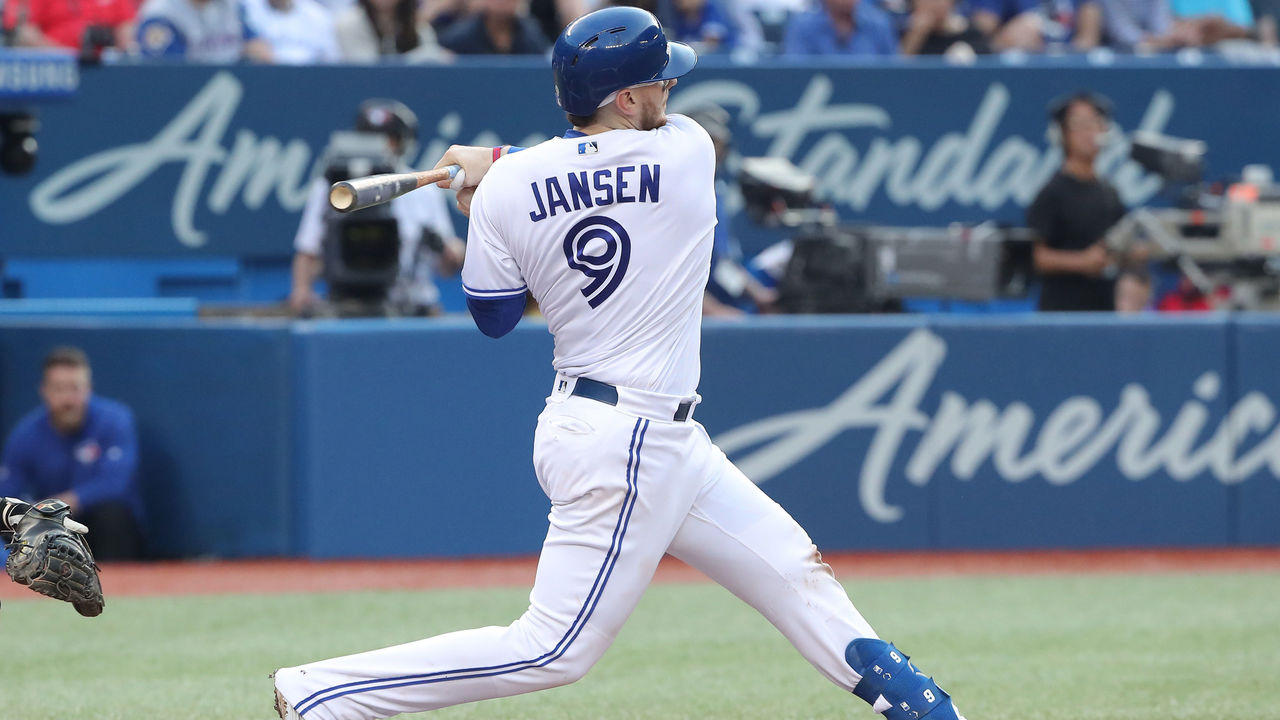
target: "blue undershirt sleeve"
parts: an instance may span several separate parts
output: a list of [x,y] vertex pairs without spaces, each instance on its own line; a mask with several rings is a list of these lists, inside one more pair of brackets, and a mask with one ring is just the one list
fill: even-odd
[[517,325],[523,313],[526,302],[524,294],[512,297],[485,299],[466,297],[466,303],[474,321],[481,332],[490,337],[499,338],[506,334]]

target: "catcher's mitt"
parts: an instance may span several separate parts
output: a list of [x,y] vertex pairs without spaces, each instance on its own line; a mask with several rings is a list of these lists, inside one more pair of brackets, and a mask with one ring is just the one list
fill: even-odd
[[12,536],[7,545],[10,554],[6,562],[6,570],[13,580],[49,597],[70,602],[81,615],[91,617],[99,615],[105,606],[97,568],[88,545],[81,536],[88,529],[69,518],[70,506],[59,500],[49,499],[31,505],[21,517],[8,519],[7,524]]

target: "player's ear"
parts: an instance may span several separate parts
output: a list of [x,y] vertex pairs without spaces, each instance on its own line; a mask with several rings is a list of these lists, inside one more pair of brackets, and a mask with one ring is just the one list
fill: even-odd
[[620,91],[615,101],[615,106],[628,117],[636,113],[639,107],[639,99],[633,92],[631,88],[627,88]]

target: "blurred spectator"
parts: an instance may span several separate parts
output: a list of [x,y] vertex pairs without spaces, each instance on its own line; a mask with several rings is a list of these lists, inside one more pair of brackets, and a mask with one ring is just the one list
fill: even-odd
[[662,11],[658,4],[664,0],[605,0],[599,3],[601,7],[608,6],[618,6],[637,7],[657,16]]
[[45,359],[40,393],[44,404],[23,417],[8,437],[0,472],[0,494],[30,501],[54,497],[69,504],[73,516],[92,529],[87,538],[97,560],[135,560],[143,556],[142,503],[136,477],[137,441],[132,412],[125,404],[92,394],[89,360],[80,349],[62,346],[51,351]]
[[27,0],[25,22],[19,23],[20,4],[12,1],[0,4],[4,9],[4,27],[17,27],[15,44],[34,47],[60,47],[86,51],[87,55],[94,55],[96,50],[109,45],[126,50],[132,47],[135,28],[134,20],[137,13],[137,6],[133,0],[96,0],[90,3],[77,0]]
[[437,33],[448,27],[466,14],[467,10],[467,0],[423,0],[418,6],[418,23],[429,23]]
[[213,63],[234,63],[244,58],[258,62],[271,62],[271,52],[269,46],[254,34],[244,23],[240,6],[235,0],[146,0],[140,8],[137,35],[137,49],[142,56],[150,58],[182,59],[194,62]]
[[1231,294],[1229,287],[1223,286],[1214,288],[1211,294],[1207,294],[1199,288],[1185,275],[1179,275],[1178,283],[1175,288],[1162,295],[1156,307],[1160,312],[1205,312],[1214,310],[1220,307],[1229,307]]
[[[388,299],[398,315],[433,315],[439,313],[439,292],[434,281],[436,274],[454,274],[461,268],[466,246],[455,236],[445,191],[432,185],[393,199],[389,206],[399,237],[399,275]],[[296,236],[289,305],[298,314],[345,314],[338,308],[321,306],[313,285],[322,272],[322,252],[327,226],[329,184],[324,176],[313,181]],[[396,172],[410,171],[403,158],[411,155],[418,128],[416,117],[409,108],[394,100],[373,99],[362,103],[357,112],[356,131],[384,134],[400,166]],[[346,298],[330,297],[331,302],[341,303]],[[361,298],[356,304],[368,306]]]
[[820,8],[796,14],[789,20],[784,37],[784,53],[792,55],[893,55],[898,53],[898,46],[888,15],[870,0],[823,0]]
[[1194,47],[1213,46],[1225,40],[1249,38],[1254,24],[1252,10],[1247,0],[1171,0],[1174,23],[1167,43],[1176,47]]
[[[733,18],[750,17],[750,22],[743,21],[739,23],[744,29],[741,44],[754,52],[769,48],[781,50],[787,24],[791,16],[810,9],[810,0],[730,0],[731,4],[729,11]],[[879,3],[882,8],[887,8],[886,3]]]
[[967,18],[956,12],[955,0],[915,0],[901,44],[901,50],[904,55],[947,55],[955,57],[991,53],[991,48],[984,34],[971,24]]
[[332,17],[327,9],[315,0],[241,0],[245,11],[245,23],[270,47],[272,60],[277,63],[298,65],[321,63],[337,63],[341,58]]
[[1139,50],[1155,49],[1165,45],[1172,26],[1172,12],[1168,0],[1098,0],[1102,10],[1107,42],[1112,48],[1124,52]]
[[[784,17],[786,12],[784,5],[795,0],[719,0],[728,20],[732,23],[736,34],[734,51],[738,56],[749,59],[766,51],[766,41],[763,17]],[[762,2],[771,9],[766,13],[760,12],[756,6]]]
[[659,5],[662,11],[659,16],[669,38],[690,44],[701,54],[730,51],[735,47],[737,42],[737,30],[718,0],[663,0]]
[[706,130],[713,141],[716,160],[716,175],[715,182],[717,223],[714,231],[710,274],[704,295],[703,316],[740,316],[747,312],[771,312],[777,300],[777,291],[767,286],[745,268],[741,246],[731,227],[731,204],[728,197],[735,180],[726,165],[732,151],[732,137],[729,114],[722,108],[714,105],[692,110],[688,114]]
[[1118,313],[1138,313],[1149,309],[1152,298],[1152,280],[1150,274],[1143,270],[1127,269],[1118,274],[1115,285],[1115,308]]
[[1280,0],[1251,0],[1251,8],[1255,23],[1257,35],[1260,42],[1267,46],[1273,47],[1280,43],[1280,4]]
[[529,9],[530,14],[537,23],[544,37],[551,39],[557,38],[566,25],[587,12],[587,4],[585,0],[530,0]]
[[549,43],[536,22],[528,14],[524,0],[473,0],[473,15],[460,19],[446,30],[440,38],[441,45],[457,54],[543,54],[549,49]]
[[348,62],[373,63],[385,57],[400,57],[410,62],[441,60],[447,55],[439,46],[435,31],[425,18],[418,15],[415,0],[359,0],[335,16],[335,28],[342,58]]
[[355,4],[357,0],[316,0],[328,13],[332,17],[336,17],[337,14]]
[[1097,175],[1094,164],[1110,125],[1110,106],[1105,99],[1090,93],[1082,92],[1055,101],[1050,107],[1051,134],[1059,134],[1063,155],[1062,167],[1039,193],[1027,211],[1027,224],[1037,235],[1033,252],[1033,261],[1043,283],[1038,307],[1044,311],[1109,311],[1115,309],[1115,293],[1112,280],[1106,274],[1113,264],[1103,242],[1106,231],[1123,217],[1125,209],[1115,188]]
[[989,39],[992,47],[996,52],[1014,49],[1038,52],[1050,47],[1069,47],[1082,51],[1098,46],[1101,40],[1102,16],[1101,9],[1095,0],[972,0],[970,5],[972,21]]

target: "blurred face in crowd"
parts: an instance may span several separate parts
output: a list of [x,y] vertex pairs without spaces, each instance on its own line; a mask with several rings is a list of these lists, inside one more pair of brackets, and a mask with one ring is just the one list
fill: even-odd
[[77,430],[83,425],[91,392],[89,367],[58,364],[46,368],[40,392],[50,416],[51,423],[58,432],[67,433]]
[[677,10],[681,13],[691,15],[700,11],[706,5],[706,0],[675,0],[674,4]]
[[1062,132],[1064,147],[1064,154],[1090,161],[1099,153],[1104,135],[1107,129],[1107,119],[1090,103],[1080,99],[1069,106],[1062,124]]
[[833,16],[840,17],[852,17],[857,6],[859,0],[824,0],[828,13]]
[[510,18],[521,14],[523,0],[482,0],[483,10],[487,16],[501,18]]

